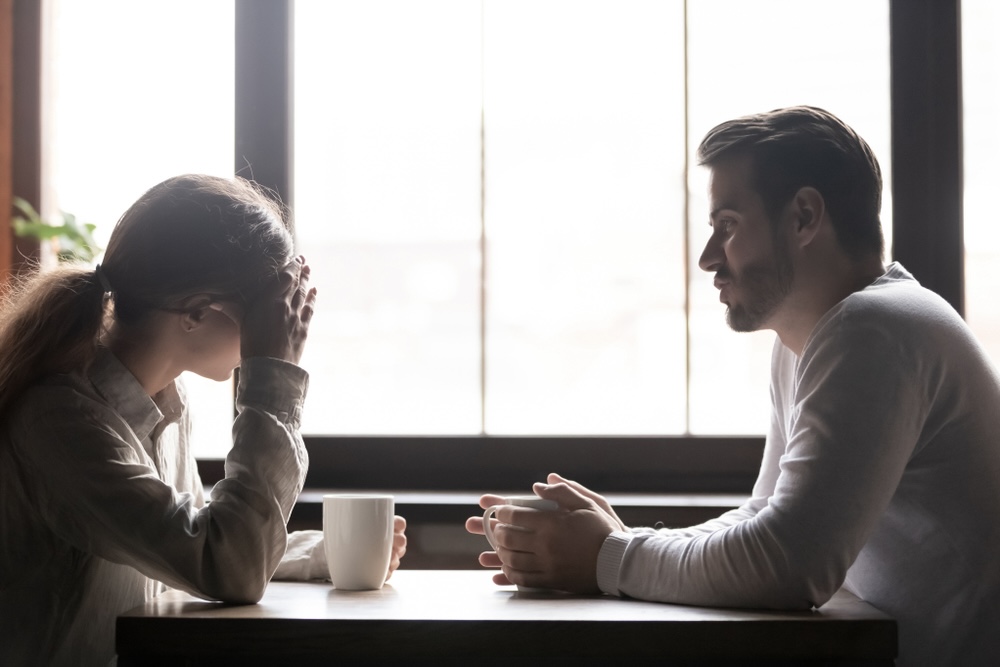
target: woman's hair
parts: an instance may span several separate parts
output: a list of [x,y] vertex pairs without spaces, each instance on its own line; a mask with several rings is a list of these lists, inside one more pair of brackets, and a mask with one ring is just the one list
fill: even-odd
[[247,303],[291,260],[293,246],[284,210],[268,194],[248,181],[201,175],[182,175],[167,180],[151,188],[124,213],[113,231],[101,263],[96,270],[65,265],[11,281],[0,303],[0,417],[28,386],[47,373],[85,369],[94,358],[107,317],[125,326],[140,322],[152,311],[177,309],[185,299],[197,293]]

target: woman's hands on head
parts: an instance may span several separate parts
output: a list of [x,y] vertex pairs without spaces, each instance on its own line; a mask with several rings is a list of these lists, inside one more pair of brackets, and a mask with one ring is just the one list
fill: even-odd
[[241,335],[241,355],[243,359],[262,356],[298,363],[303,352],[310,322],[313,315],[317,290],[308,286],[310,269],[301,255],[281,269],[276,281],[270,285],[248,306],[242,322]]

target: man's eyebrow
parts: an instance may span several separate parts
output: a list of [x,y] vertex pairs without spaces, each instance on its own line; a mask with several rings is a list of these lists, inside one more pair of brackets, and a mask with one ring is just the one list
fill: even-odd
[[723,203],[710,211],[709,217],[710,223],[709,221],[710,226],[714,220],[724,211],[731,211],[735,212],[735,208],[731,204],[727,203]]

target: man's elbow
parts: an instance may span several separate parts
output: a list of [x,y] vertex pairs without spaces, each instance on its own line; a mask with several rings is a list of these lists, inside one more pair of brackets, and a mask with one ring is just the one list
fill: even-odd
[[843,583],[844,573],[837,568],[831,568],[829,563],[820,563],[790,569],[780,581],[776,582],[776,599],[781,609],[792,610],[806,610],[824,605],[833,596]]

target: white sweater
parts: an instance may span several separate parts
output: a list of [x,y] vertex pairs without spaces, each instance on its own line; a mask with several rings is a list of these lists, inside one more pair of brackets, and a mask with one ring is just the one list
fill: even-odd
[[899,621],[899,665],[1000,665],[1000,418],[1000,378],[964,322],[947,303],[918,284],[899,264],[893,264],[879,280],[833,307],[816,326],[799,358],[777,341],[772,356],[772,417],[759,476],[750,499],[741,507],[703,525],[687,529],[614,533],[604,543],[598,562],[598,581],[604,592],[643,599],[699,605],[800,609],[823,605],[841,585]]

